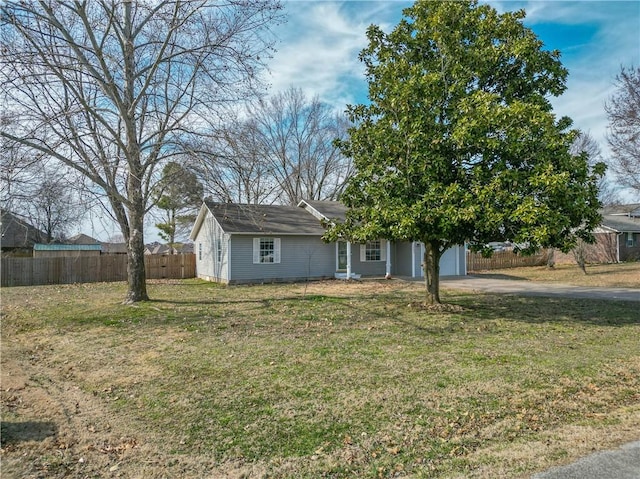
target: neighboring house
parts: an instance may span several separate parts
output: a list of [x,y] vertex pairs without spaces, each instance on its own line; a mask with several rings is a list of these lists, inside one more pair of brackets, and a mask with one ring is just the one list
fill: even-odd
[[84,245],[92,245],[99,244],[101,247],[101,254],[127,254],[127,247],[125,243],[111,243],[98,241],[98,240],[85,234],[79,234],[70,238],[66,242],[67,244]]
[[[419,277],[423,275],[421,265],[424,249],[422,243],[390,242],[382,239],[361,244],[352,244],[346,241],[327,243],[321,240],[325,230],[322,223],[345,220],[346,207],[339,202],[327,201],[301,201],[298,206],[225,204],[206,201],[201,208],[190,235],[195,244],[197,276],[212,281],[227,283],[275,282],[314,279],[394,275],[398,276]],[[464,245],[446,251],[441,261],[441,275],[466,275],[465,252]]]
[[163,244],[156,242],[150,244],[145,246],[144,255],[161,255],[178,254],[178,252],[175,248],[171,248],[169,245]]
[[[595,233],[606,234],[610,238],[606,243],[615,245],[616,261],[635,261],[640,260],[640,204],[629,204],[605,208],[602,212],[603,218],[601,228]],[[615,241],[612,239],[615,235]]]
[[1,215],[0,226],[1,235],[0,244],[3,256],[32,256],[34,244],[45,241],[47,235],[16,215],[8,211],[3,211]]
[[[586,245],[583,253],[587,263],[611,263],[640,260],[640,204],[631,204],[608,207],[601,210],[602,222],[594,231],[595,243]],[[575,263],[573,252],[566,254],[556,251],[554,260],[558,263]]]

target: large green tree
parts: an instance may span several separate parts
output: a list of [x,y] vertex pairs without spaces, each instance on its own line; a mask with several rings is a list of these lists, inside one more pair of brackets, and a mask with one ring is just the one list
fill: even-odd
[[350,209],[345,222],[330,229],[325,239],[332,240],[343,236],[357,242],[375,238],[424,242],[425,247],[424,266],[428,303],[439,303],[439,261],[446,248],[467,242],[478,249],[490,241],[514,241],[525,254],[544,246],[553,246],[568,251],[578,239],[592,240],[591,230],[599,223],[597,181],[605,166],[588,167],[586,154],[574,155],[569,150],[578,132],[570,130],[571,119],[554,117],[549,99],[564,92],[567,71],[561,64],[558,51],[544,51],[542,42],[522,22],[524,11],[500,14],[494,8],[471,1],[419,1],[403,11],[403,19],[390,34],[375,25],[367,29],[368,45],[359,55],[365,66],[370,103],[348,107],[348,114],[356,126],[349,131],[349,139],[339,144],[345,154],[353,159],[356,171],[341,198]]

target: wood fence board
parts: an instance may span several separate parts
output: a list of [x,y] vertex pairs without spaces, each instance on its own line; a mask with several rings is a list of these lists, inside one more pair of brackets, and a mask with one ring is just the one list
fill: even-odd
[[[25,258],[2,258],[0,266],[0,286],[19,286],[100,282],[127,281],[127,256],[120,254],[106,254],[97,256],[55,257]],[[145,263],[147,279],[182,279],[195,277],[195,254],[186,254],[184,255],[145,255]]]
[[538,254],[527,256],[516,254],[511,251],[502,251],[494,252],[492,256],[488,258],[482,257],[481,253],[467,252],[467,272],[476,271],[500,269],[513,268],[527,266],[537,266],[546,265],[548,258],[548,254],[546,250]]

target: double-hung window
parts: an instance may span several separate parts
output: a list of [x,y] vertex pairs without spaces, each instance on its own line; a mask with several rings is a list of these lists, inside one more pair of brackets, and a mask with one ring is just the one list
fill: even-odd
[[263,264],[280,263],[280,238],[253,238],[253,264]]
[[222,236],[218,236],[216,239],[216,258],[218,263],[222,263]]
[[385,242],[381,240],[376,240],[374,241],[369,241],[366,243],[360,245],[360,262],[385,261],[386,259],[386,253]]

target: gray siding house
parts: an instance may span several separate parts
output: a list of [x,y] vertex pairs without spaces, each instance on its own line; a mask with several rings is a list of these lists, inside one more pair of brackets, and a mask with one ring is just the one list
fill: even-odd
[[[391,242],[384,240],[371,241],[364,244],[352,244],[346,241],[326,243],[321,239],[324,232],[323,221],[339,221],[345,218],[346,207],[339,202],[329,201],[301,201],[298,206],[265,205],[245,205],[204,201],[190,235],[195,247],[197,276],[207,280],[226,283],[288,282],[310,279],[380,277],[387,275],[422,277],[421,259],[425,248],[421,243]],[[446,250],[441,261],[441,275],[466,275],[466,258],[464,245]]]

